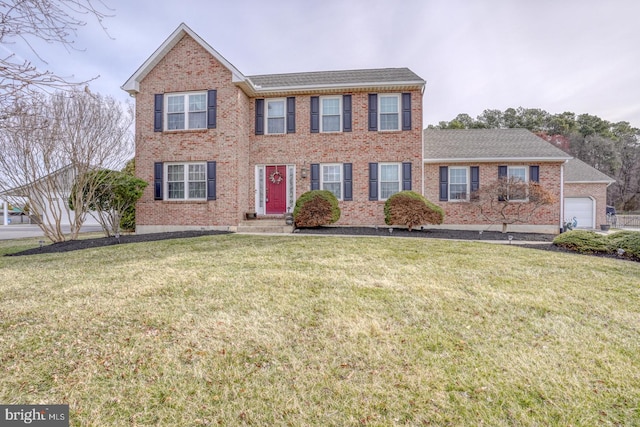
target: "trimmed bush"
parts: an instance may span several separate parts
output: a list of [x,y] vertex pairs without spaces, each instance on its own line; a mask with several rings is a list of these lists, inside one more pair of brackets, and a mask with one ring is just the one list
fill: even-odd
[[332,224],[339,220],[341,213],[338,205],[338,201],[334,194],[329,191],[323,190],[312,190],[301,195],[296,202],[293,214],[296,227],[314,227]]
[[625,252],[620,255],[635,260],[640,261],[640,232],[632,231],[622,231],[607,235],[607,237],[613,251],[617,253],[619,248]]
[[580,230],[572,230],[559,235],[553,240],[553,244],[575,252],[584,253],[610,253],[613,252],[606,236],[598,234],[592,231]]
[[418,193],[411,191],[401,191],[388,198],[384,205],[385,223],[388,225],[398,225],[407,226],[410,232],[416,226],[426,224],[442,224],[444,217],[444,212],[442,208],[430,202]]

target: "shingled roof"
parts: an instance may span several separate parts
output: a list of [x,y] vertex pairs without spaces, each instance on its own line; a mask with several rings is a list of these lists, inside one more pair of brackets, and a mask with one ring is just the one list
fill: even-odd
[[615,182],[615,180],[582,161],[576,158],[572,158],[567,162],[565,166],[564,179],[565,183],[604,183],[611,184]]
[[385,68],[381,69],[371,69],[349,70],[326,71],[248,76],[248,78],[257,88],[268,89],[288,87],[347,86],[387,83],[420,85],[424,84],[424,80],[407,68]]
[[568,160],[572,157],[526,129],[467,129],[463,130],[451,129],[425,129],[423,134],[424,140],[424,161],[429,163],[450,162],[464,162],[473,161],[480,162],[503,161],[563,161]]

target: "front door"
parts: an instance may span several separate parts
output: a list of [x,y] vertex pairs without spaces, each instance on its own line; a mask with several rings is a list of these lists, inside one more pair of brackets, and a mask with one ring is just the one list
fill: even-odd
[[281,165],[277,166],[266,166],[266,214],[284,214],[286,211],[286,173],[287,169],[286,165]]

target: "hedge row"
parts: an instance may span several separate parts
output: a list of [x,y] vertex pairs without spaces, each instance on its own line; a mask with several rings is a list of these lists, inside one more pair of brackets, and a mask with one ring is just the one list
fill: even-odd
[[554,245],[576,252],[590,254],[596,253],[605,254],[614,254],[640,262],[640,232],[630,231],[622,231],[606,235],[599,234],[593,231],[579,230],[573,230],[559,235],[552,241]]

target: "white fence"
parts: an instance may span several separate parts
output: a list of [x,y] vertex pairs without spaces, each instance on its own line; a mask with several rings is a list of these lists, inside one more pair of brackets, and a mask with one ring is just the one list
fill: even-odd
[[640,228],[640,215],[626,215],[618,214],[620,215],[611,216],[610,224],[614,227],[638,228]]

